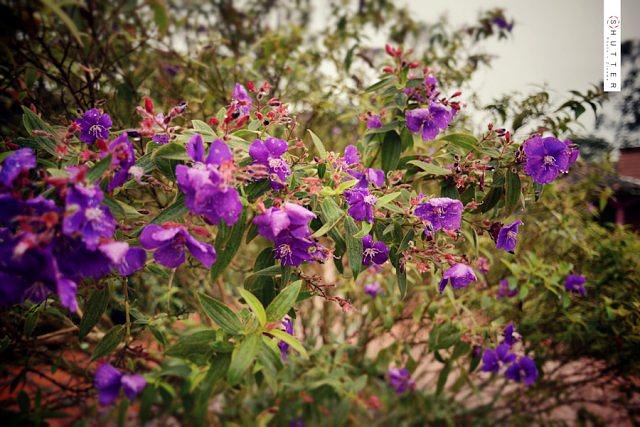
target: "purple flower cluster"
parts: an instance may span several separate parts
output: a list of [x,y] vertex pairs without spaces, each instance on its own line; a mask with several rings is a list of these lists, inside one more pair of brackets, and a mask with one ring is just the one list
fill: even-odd
[[530,358],[526,356],[518,356],[512,352],[512,347],[520,340],[520,336],[515,331],[514,325],[511,322],[505,329],[503,333],[503,341],[494,349],[489,348],[485,349],[482,358],[483,365],[481,370],[487,372],[498,373],[502,366],[507,366],[505,373],[505,377],[516,382],[522,382],[527,386],[533,385],[538,377],[538,371],[534,361]]
[[[290,335],[294,335],[294,328],[293,321],[288,315],[283,318],[282,322],[282,326],[285,332]],[[281,353],[281,357],[284,361],[288,358],[289,344],[283,341],[279,341],[278,344]]]
[[276,259],[280,260],[283,266],[297,266],[305,262],[322,261],[326,258],[325,249],[312,238],[309,226],[310,221],[316,217],[314,213],[297,204],[289,203],[284,203],[282,207],[272,207],[254,218],[253,222],[256,226],[260,235],[274,242]]
[[512,223],[508,225],[503,226],[499,231],[496,243],[496,248],[504,250],[508,252],[513,253],[516,247],[518,234],[520,225],[522,225],[522,220],[517,220]]
[[270,182],[273,189],[278,190],[284,188],[286,184],[286,179],[291,175],[291,171],[289,165],[281,156],[288,150],[288,143],[280,138],[268,137],[264,141],[257,139],[249,146],[249,154],[253,159],[255,164],[260,164],[264,166],[268,169]]
[[465,264],[457,263],[446,270],[439,284],[439,292],[442,293],[446,287],[446,285],[450,283],[453,289],[458,289],[465,288],[472,282],[478,280],[472,268]]
[[551,182],[557,178],[560,174],[568,172],[569,169],[578,158],[579,152],[569,140],[562,141],[554,137],[543,137],[536,135],[523,142],[523,150],[526,156],[525,173],[532,177],[533,181],[539,184],[546,184]]
[[107,239],[111,237],[115,231],[116,226],[116,222],[108,208],[102,204],[104,196],[99,187],[95,185],[84,186],[77,184],[68,189],[66,200],[65,216],[63,222],[63,233],[68,236],[72,237],[77,236],[86,244],[87,248],[93,250],[97,248],[102,239]]
[[415,382],[411,379],[411,375],[409,371],[405,368],[390,368],[387,373],[389,385],[398,394],[402,394],[409,390],[415,389]]
[[100,404],[106,406],[113,404],[118,397],[121,389],[123,390],[125,395],[129,400],[133,400],[143,391],[147,384],[145,379],[142,375],[136,374],[125,374],[107,362],[98,367],[95,373],[94,380],[94,385],[98,392],[98,399]]
[[459,200],[444,197],[442,198],[433,198],[424,203],[422,203],[416,207],[414,214],[421,219],[427,222],[428,232],[438,231],[439,230],[456,231],[460,229],[462,217],[463,205]]
[[229,226],[235,224],[242,210],[242,204],[236,189],[229,184],[228,174],[223,173],[221,165],[227,166],[233,162],[233,156],[227,145],[221,140],[216,140],[212,142],[206,157],[204,143],[201,135],[196,134],[187,142],[187,153],[195,163],[192,167],[181,165],[176,166],[176,177],[180,190],[185,194],[185,204],[192,213],[200,215],[211,224],[218,224],[222,219]]
[[188,249],[192,256],[200,261],[206,268],[210,268],[216,261],[216,252],[213,246],[199,241],[192,236],[182,225],[169,223],[162,226],[155,224],[147,225],[142,231],[140,235],[140,243],[142,247],[148,250],[155,250],[154,255],[154,260],[168,268],[176,268],[185,262],[186,259],[185,248]]
[[250,114],[252,103],[252,99],[248,94],[244,86],[236,82],[232,94],[232,100],[231,104],[232,106],[238,114],[238,118],[246,116]]
[[435,139],[440,132],[447,128],[453,117],[452,113],[445,107],[434,102],[431,102],[428,108],[420,108],[406,111],[405,116],[407,129],[413,133],[421,133],[423,141],[429,141]]
[[376,114],[370,114],[367,118],[366,125],[367,129],[377,129],[382,127],[383,126],[380,115]]
[[389,249],[384,242],[380,241],[374,241],[371,235],[367,235],[362,239],[363,249],[363,253],[362,264],[366,266],[377,265],[381,265],[385,263],[388,259]]
[[[349,205],[348,213],[354,220],[361,221],[374,222],[374,209],[377,199],[369,190],[369,183],[378,189],[384,185],[385,174],[382,170],[370,168],[365,168],[363,172],[354,168],[351,168],[346,171],[358,181],[352,189],[345,191],[344,195],[345,199]],[[350,167],[359,165],[360,160],[360,156],[356,147],[352,145],[348,145],[345,149],[343,160],[345,165]]]
[[79,140],[88,144],[92,144],[97,140],[107,140],[109,137],[109,131],[112,125],[112,121],[109,115],[96,108],[94,108],[87,111],[79,118],[76,121],[80,128]]
[[510,289],[509,285],[509,281],[507,279],[504,279],[500,280],[499,285],[497,296],[499,298],[510,298],[515,297],[519,293],[518,289]]
[[566,277],[565,282],[565,290],[569,292],[577,294],[581,296],[586,296],[586,290],[584,286],[586,282],[586,277],[582,275],[577,275],[571,274]]
[[36,166],[36,159],[33,151],[29,148],[22,148],[8,155],[0,166],[0,186],[8,188],[12,187],[15,180],[19,175],[32,169]]
[[345,191],[344,195],[347,202],[349,204],[348,213],[354,220],[372,222],[374,221],[374,207],[377,201],[377,198],[369,192],[368,188],[353,188],[355,189]]

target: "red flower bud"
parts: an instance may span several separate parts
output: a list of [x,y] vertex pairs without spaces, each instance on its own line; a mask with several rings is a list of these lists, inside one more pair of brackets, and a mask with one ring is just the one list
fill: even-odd
[[145,96],[143,99],[144,99],[144,105],[145,111],[151,114],[153,114],[154,110],[154,106],[153,102],[150,98]]

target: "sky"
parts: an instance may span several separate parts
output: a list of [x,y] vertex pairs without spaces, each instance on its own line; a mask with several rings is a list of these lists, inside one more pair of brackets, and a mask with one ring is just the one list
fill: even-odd
[[[404,0],[416,17],[430,22],[445,13],[452,24],[464,24],[478,18],[479,11],[499,7],[505,9],[506,14],[515,20],[513,35],[509,40],[491,41],[485,44],[487,51],[497,56],[490,68],[484,68],[476,73],[471,83],[472,88],[484,102],[491,101],[495,95],[516,90],[523,91],[532,90],[541,83],[546,83],[556,99],[564,99],[569,90],[585,91],[591,83],[598,84],[602,79],[603,36],[602,31],[603,0]],[[640,39],[640,0],[622,0],[622,41],[632,38]],[[584,124],[588,131],[593,126],[593,115],[586,115]]]

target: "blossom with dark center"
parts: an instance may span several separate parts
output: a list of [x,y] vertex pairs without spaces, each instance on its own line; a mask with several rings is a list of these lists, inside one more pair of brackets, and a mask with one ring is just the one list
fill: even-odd
[[109,130],[112,126],[112,122],[109,115],[96,108],[94,108],[87,111],[79,118],[76,121],[80,128],[80,133],[79,140],[88,144],[93,144],[97,139],[106,140],[109,138]]
[[354,145],[348,145],[345,149],[343,159],[344,159],[344,163],[349,166],[360,163],[360,156],[357,147]]
[[376,114],[372,114],[368,116],[366,124],[367,129],[375,129],[379,128],[383,126],[382,124],[380,115]]
[[496,243],[496,248],[504,250],[508,252],[513,253],[516,247],[517,243],[517,239],[519,230],[519,226],[523,224],[521,220],[516,220],[510,224],[502,227],[499,232]]
[[[290,335],[294,334],[293,320],[287,315],[282,319],[282,324],[284,331]],[[281,358],[286,361],[290,345],[283,341],[279,341],[278,344],[281,354]]]
[[510,289],[509,281],[506,279],[502,279],[499,283],[498,293],[497,294],[498,298],[506,298],[504,297],[510,298],[515,297],[519,293],[518,289]]
[[130,169],[135,163],[135,154],[133,146],[129,140],[126,133],[123,133],[115,139],[109,144],[109,152],[111,155],[111,169],[113,172],[113,177],[109,182],[107,187],[109,191],[113,191],[113,190],[126,182]]
[[323,261],[326,256],[326,250],[311,237],[311,231],[308,224],[317,215],[301,206],[291,203],[286,203],[282,206],[269,208],[254,218],[253,222],[256,226],[260,235],[274,242],[275,258],[281,261],[282,266],[297,266],[305,262],[316,261]]
[[241,117],[249,115],[252,104],[252,100],[248,94],[244,86],[236,82],[232,94],[232,104],[239,113],[239,117]]
[[116,222],[108,208],[102,204],[104,196],[99,187],[94,185],[90,186],[84,186],[77,184],[69,188],[65,200],[65,214],[63,222],[63,233],[68,236],[79,236],[89,249],[96,249],[101,240],[112,237],[116,227]]
[[527,175],[531,176],[534,181],[539,184],[546,184],[551,182],[557,178],[561,173],[566,173],[571,165],[571,160],[577,158],[577,150],[574,152],[572,148],[568,145],[566,141],[562,141],[554,137],[543,137],[536,135],[523,142],[523,149],[526,156],[526,161],[524,170]]
[[136,374],[125,374],[120,371],[107,362],[98,367],[95,373],[94,380],[94,385],[98,392],[98,399],[100,404],[104,406],[113,404],[118,397],[121,388],[125,395],[129,400],[133,400],[143,391],[147,384],[145,379],[142,375]]
[[354,220],[361,221],[373,222],[374,218],[374,207],[378,199],[365,188],[355,188],[344,192],[345,198],[349,205],[348,213]]
[[49,246],[43,247],[35,246],[30,236],[14,237],[5,228],[0,233],[0,305],[7,306],[21,302],[27,299],[37,303],[43,301],[50,293],[58,293],[61,305],[72,312],[76,312],[78,307],[76,299],[77,285],[74,281],[63,275],[58,268],[57,262]]
[[510,346],[505,343],[499,345],[494,349],[488,348],[484,350],[482,357],[483,364],[481,368],[482,372],[492,372],[497,373],[502,365],[510,363],[516,359],[516,355],[510,352]]
[[205,157],[204,143],[200,135],[196,134],[187,142],[187,153],[195,162],[194,166],[178,165],[176,169],[176,177],[180,190],[185,194],[185,204],[192,213],[203,216],[209,223],[216,224],[223,220],[229,226],[233,225],[238,219],[242,210],[242,204],[237,190],[228,183],[231,178],[222,170],[233,164],[233,156],[227,145],[222,140],[216,140],[212,142],[207,156]]
[[406,124],[409,131],[413,133],[421,133],[423,141],[427,141],[435,139],[440,132],[447,128],[452,118],[451,112],[443,106],[437,104],[432,102],[428,108],[423,108],[411,110],[407,110],[405,114]]
[[414,212],[416,216],[428,222],[433,231],[442,230],[455,231],[459,229],[461,225],[463,206],[459,200],[444,197],[442,198],[433,198],[417,206]]
[[505,377],[516,382],[523,382],[526,386],[530,386],[535,383],[538,377],[538,371],[535,362],[530,358],[526,356],[522,356],[516,361],[512,362],[505,372]]
[[373,264],[380,265],[385,263],[388,259],[389,252],[389,248],[382,241],[378,241],[374,242],[371,235],[366,235],[362,240],[363,248],[363,252],[362,265],[369,266]]
[[471,267],[461,263],[457,263],[445,271],[442,279],[439,284],[439,292],[443,292],[447,284],[450,283],[453,289],[459,289],[467,287],[469,283],[477,280],[476,276]]
[[28,171],[36,166],[36,158],[32,149],[28,148],[22,148],[8,155],[4,160],[0,166],[0,184],[5,187],[12,187],[14,180],[22,173]]
[[281,157],[288,149],[287,141],[272,137],[267,137],[264,141],[257,139],[249,146],[249,154],[253,159],[255,164],[260,164],[266,167],[269,173],[269,178],[272,188],[277,190],[285,187],[286,179],[292,174],[288,163]]
[[520,335],[516,332],[514,324],[511,321],[505,328],[503,332],[503,343],[505,343],[511,347],[512,346],[521,339]]
[[376,298],[381,292],[382,294],[382,288],[379,282],[374,282],[364,286],[364,292],[370,296],[372,298]]
[[415,388],[415,382],[411,379],[411,375],[409,371],[405,368],[390,368],[387,374],[390,387],[394,389],[397,394],[402,394],[407,391]]
[[586,290],[584,286],[586,281],[586,277],[582,275],[577,275],[571,274],[565,278],[565,290],[572,293],[575,293],[581,296],[586,296]]
[[192,256],[201,262],[206,268],[210,268],[216,261],[216,252],[212,245],[201,242],[196,239],[181,225],[168,223],[163,226],[152,224],[147,225],[142,231],[140,235],[140,243],[142,247],[148,250],[155,250],[154,255],[154,259],[163,266],[170,268],[176,268],[186,261],[185,247],[188,249]]

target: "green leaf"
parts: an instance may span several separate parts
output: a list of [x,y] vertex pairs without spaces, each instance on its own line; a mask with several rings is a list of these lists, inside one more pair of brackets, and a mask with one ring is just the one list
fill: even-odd
[[376,208],[382,208],[401,195],[401,192],[397,191],[399,192],[394,192],[386,195],[377,199],[376,205]]
[[399,161],[401,152],[402,150],[401,139],[397,132],[393,131],[389,131],[384,136],[381,146],[381,157],[382,169],[386,172],[396,169]]
[[125,325],[115,325],[111,330],[106,333],[102,339],[96,346],[93,352],[91,359],[92,361],[100,358],[105,356],[109,354],[115,350],[118,345],[124,340],[126,331],[125,329]]
[[243,209],[242,215],[239,219],[233,226],[228,233],[219,233],[216,239],[215,244],[217,255],[217,259],[215,264],[211,268],[210,276],[212,281],[216,279],[228,266],[231,262],[241,245],[247,222],[246,220],[247,210]]
[[521,191],[521,183],[520,178],[518,174],[512,171],[508,171],[506,176],[505,191],[506,189],[505,202],[505,208],[510,211],[517,206],[520,199]]
[[216,136],[216,134],[214,130],[206,123],[200,120],[192,120],[192,123],[193,127],[196,131],[205,135],[212,136]]
[[240,382],[244,374],[254,361],[261,346],[261,334],[258,333],[247,336],[237,347],[234,348],[231,358],[231,362],[227,374],[227,378],[230,384],[234,385]]
[[87,174],[87,178],[90,182],[94,182],[102,177],[109,167],[111,163],[111,155],[109,154],[94,165],[90,169]]
[[373,226],[373,224],[365,221],[362,224],[360,231],[354,235],[354,238],[361,239],[370,233],[371,230]]
[[440,395],[444,389],[445,386],[449,375],[451,370],[451,365],[448,361],[440,372],[437,382],[436,395]]
[[188,360],[199,365],[206,364],[214,352],[214,348],[212,344],[217,340],[217,335],[216,331],[210,330],[202,330],[182,337],[172,346],[167,349],[165,353],[166,356],[174,357]]
[[362,268],[362,254],[363,248],[362,243],[362,239],[354,237],[358,232],[358,228],[353,219],[348,215],[345,220],[345,238],[349,263],[353,272],[354,279],[356,279]]
[[279,322],[292,307],[296,301],[302,285],[302,280],[298,280],[283,289],[273,300],[269,305],[266,310],[267,322]]
[[164,145],[154,151],[152,155],[153,159],[157,162],[159,159],[176,160],[186,161],[190,159],[186,152],[186,148],[182,145],[174,142],[169,143]]
[[429,175],[442,176],[451,174],[450,170],[439,166],[432,163],[428,163],[423,161],[417,160],[412,160],[406,163],[416,166],[421,169]]
[[151,224],[152,223],[160,224],[169,221],[173,221],[177,220],[181,218],[186,214],[188,210],[184,203],[184,194],[180,192],[176,197],[175,201],[168,207],[163,210],[161,213],[151,220]]
[[257,298],[250,292],[240,287],[238,290],[240,294],[245,301],[250,307],[252,311],[256,316],[260,324],[260,325],[264,327],[267,321],[267,318],[265,310],[263,306]]
[[301,355],[305,359],[309,357],[307,352],[303,345],[293,336],[279,329],[272,329],[267,332],[281,341],[283,341],[288,344]]
[[403,267],[397,266],[396,269],[396,276],[401,299],[405,298],[407,294],[407,283],[406,270],[404,266]]
[[308,130],[308,131],[311,136],[312,141],[321,159],[326,159],[327,155],[327,152],[324,146],[324,145],[320,139],[314,132],[309,129]]
[[440,137],[439,140],[443,140],[451,143],[456,146],[468,151],[475,151],[477,148],[477,139],[472,135],[461,133],[454,133]]
[[225,332],[232,335],[237,335],[241,333],[243,327],[237,315],[229,308],[221,302],[201,292],[198,296],[201,304],[206,315],[212,320]]
[[108,305],[110,294],[108,286],[107,286],[92,293],[84,308],[84,313],[79,326],[79,338],[83,339],[98,322],[105,311]]
[[389,76],[383,78],[377,82],[366,88],[365,91],[367,93],[376,91],[381,88],[391,83],[391,81],[393,78],[393,76]]

